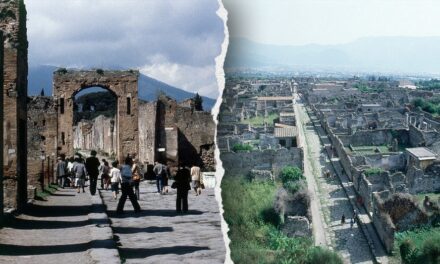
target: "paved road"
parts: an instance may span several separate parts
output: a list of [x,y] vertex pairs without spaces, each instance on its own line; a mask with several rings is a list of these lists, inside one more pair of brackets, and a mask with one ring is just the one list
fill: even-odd
[[[345,263],[373,263],[373,257],[370,253],[368,243],[359,226],[355,224],[351,229],[349,221],[353,211],[349,200],[336,177],[328,179],[324,178],[322,172],[328,169],[333,173],[333,169],[327,156],[324,152],[320,137],[314,127],[310,122],[311,120],[304,108],[303,104],[297,103],[295,108],[298,118],[297,122],[303,125],[298,127],[303,140],[305,164],[312,168],[310,172],[317,186],[314,186],[315,192],[315,196],[318,200],[319,211],[323,213],[325,222],[321,224],[325,230],[325,236],[328,247],[340,253],[343,258]],[[341,224],[341,218],[344,213],[347,220],[347,224]],[[308,173],[306,169],[304,173]]]
[[33,204],[29,205],[24,213],[7,222],[5,227],[0,230],[0,263],[43,263],[47,264],[72,263],[95,263],[91,251],[96,245],[93,235],[95,227],[89,219],[89,215],[92,211],[92,199],[89,192],[77,194],[75,190],[69,189],[61,189],[52,196],[48,197],[48,201],[37,201]]
[[215,199],[213,189],[205,189],[201,196],[196,196],[191,192],[189,196],[189,214],[176,214],[175,209],[175,201],[176,197],[175,190],[170,189],[170,193],[163,195],[157,193],[155,182],[143,181],[140,186],[141,194],[140,204],[143,211],[138,215],[134,214],[132,206],[129,199],[125,206],[126,213],[121,216],[115,214],[117,202],[112,197],[110,191],[101,190],[101,194],[107,207],[107,211],[112,223],[112,228],[118,243],[119,253],[125,263],[207,263],[211,264],[224,262],[226,250],[221,229],[221,220],[219,212],[219,207]]

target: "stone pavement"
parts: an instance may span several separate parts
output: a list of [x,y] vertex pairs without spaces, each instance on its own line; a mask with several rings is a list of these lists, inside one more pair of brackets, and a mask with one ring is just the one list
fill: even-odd
[[99,262],[114,263],[120,263],[118,253],[115,249],[115,244],[111,237],[111,230],[106,227],[108,220],[98,202],[96,202],[97,196],[92,198],[89,192],[77,194],[75,189],[59,189],[54,195],[48,197],[48,201],[36,201],[28,206],[23,213],[15,217],[11,216],[0,231],[0,263],[43,263],[47,264],[72,263],[95,263]]
[[165,195],[158,195],[155,181],[143,181],[140,185],[140,205],[142,209],[141,214],[134,214],[132,205],[128,198],[125,206],[123,215],[115,215],[117,200],[113,199],[110,190],[99,190],[107,208],[108,213],[121,258],[124,263],[211,263],[224,263],[226,250],[221,228],[221,221],[218,204],[215,198],[213,189],[205,189],[201,196],[196,196],[190,190],[189,197],[189,213],[183,214],[176,214],[175,207],[176,191],[170,188],[170,192]]
[[[353,210],[349,199],[337,178],[324,178],[322,172],[328,169],[334,174],[332,165],[323,149],[321,134],[318,134],[314,127],[310,122],[311,121],[302,104],[297,104],[295,109],[297,114],[298,122],[303,124],[304,142],[307,147],[304,152],[305,158],[311,162],[314,170],[314,176],[318,186],[318,199],[320,199],[321,209],[324,215],[325,223],[325,230],[329,248],[338,252],[343,258],[345,263],[373,263],[373,257],[370,252],[369,244],[360,227],[356,224],[351,228],[349,223]],[[341,225],[341,219],[343,213],[346,218],[346,223]]]

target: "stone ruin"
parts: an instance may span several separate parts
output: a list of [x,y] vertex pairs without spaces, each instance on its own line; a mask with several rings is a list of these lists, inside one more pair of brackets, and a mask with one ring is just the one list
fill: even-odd
[[0,29],[3,33],[2,50],[2,61],[3,65],[2,70],[3,87],[2,100],[3,110],[2,131],[4,131],[3,138],[3,169],[2,178],[0,178],[0,214],[3,214],[3,205],[7,208],[22,208],[27,202],[27,158],[26,160],[27,146],[26,133],[27,127],[26,113],[27,87],[27,76],[28,72],[27,59],[27,52],[28,44],[26,32],[26,12],[23,0],[2,0],[0,3],[0,9],[2,14],[2,18],[0,22]]
[[[0,23],[0,38],[3,44],[0,50],[1,81],[3,88],[1,100],[4,112],[1,131],[6,133],[1,135],[3,142],[3,172],[0,177],[0,214],[3,214],[3,206],[9,209],[21,209],[36,192],[55,180],[55,165],[57,156],[72,156],[75,148],[95,148],[108,153],[114,152],[115,158],[121,161],[128,154],[136,154],[141,162],[150,162],[159,159],[171,166],[175,166],[181,161],[190,165],[198,164],[206,171],[215,170],[214,146],[215,124],[210,113],[194,110],[194,102],[187,100],[180,104],[169,98],[164,97],[155,102],[139,103],[138,98],[138,72],[132,70],[122,71],[96,70],[69,70],[62,68],[53,73],[53,97],[27,97],[27,81],[28,69],[27,60],[26,11],[23,0],[0,0],[0,9],[3,17]],[[114,119],[108,119],[101,117],[73,128],[73,101],[76,94],[83,89],[96,86],[102,87],[117,97],[117,113]]]
[[305,84],[304,92],[312,110],[318,117],[321,125],[326,132],[329,140],[326,149],[330,157],[338,157],[342,167],[338,173],[346,173],[353,184],[357,197],[357,203],[364,206],[370,216],[382,242],[389,253],[393,250],[395,232],[407,230],[412,227],[430,223],[431,219],[426,213],[414,200],[412,195],[427,193],[434,193],[440,191],[440,171],[438,146],[440,146],[440,123],[431,115],[412,110],[404,105],[410,102],[414,96],[411,92],[401,89],[394,88],[393,84],[381,93],[361,93],[357,89],[346,93],[350,87],[349,81],[346,86],[329,86],[322,89],[314,89],[312,85]]

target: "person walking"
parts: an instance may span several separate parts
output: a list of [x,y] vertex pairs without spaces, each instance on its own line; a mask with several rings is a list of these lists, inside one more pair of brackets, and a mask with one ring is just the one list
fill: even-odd
[[99,168],[100,164],[99,160],[96,156],[97,152],[94,150],[91,151],[91,156],[86,159],[86,161],[85,166],[90,179],[90,191],[91,195],[95,195],[96,191],[97,181],[99,173]]
[[191,173],[192,186],[195,192],[196,197],[197,196],[201,194],[201,178],[200,167],[199,167],[195,165],[191,167]]
[[345,214],[342,214],[341,221],[342,226],[344,223],[345,225]]
[[155,165],[153,169],[154,174],[155,172],[156,178],[157,192],[161,194],[162,192],[162,184],[163,166],[159,161],[155,161]]
[[81,193],[80,192],[81,187],[84,194],[85,191],[84,187],[85,183],[85,180],[87,173],[85,166],[81,161],[81,160],[78,156],[75,160],[72,170],[75,175],[76,180],[77,192],[77,193]]
[[149,163],[147,160],[145,167],[144,165],[145,168],[144,179],[149,180],[155,180],[156,178],[156,176],[153,170],[154,169],[154,165]]
[[110,177],[112,194],[114,199],[116,200],[119,192],[119,185],[122,181],[121,173],[118,167],[118,161],[114,161],[113,163],[112,161],[112,167],[110,171]]
[[62,157],[58,157],[57,160],[56,174],[57,178],[57,182],[59,187],[64,188],[65,186],[67,170],[67,166],[66,161],[64,161]]
[[169,167],[164,164],[161,165],[163,165],[162,174],[162,194],[168,193],[168,182],[170,175]]
[[75,187],[75,176],[72,170],[73,169],[74,159],[75,158],[71,157],[67,159],[67,177],[70,183],[70,187]]
[[103,158],[103,163],[101,166],[101,179],[103,183],[102,189],[108,190],[110,183],[110,175],[109,177],[110,171],[110,167],[108,162],[104,159]]
[[123,213],[123,210],[127,197],[128,196],[133,206],[135,213],[139,213],[141,209],[139,204],[133,191],[132,182],[132,161],[130,157],[126,157],[124,164],[121,168],[121,176],[122,180],[121,187],[122,194],[119,200],[117,207],[116,213],[121,214]]
[[187,212],[188,210],[188,193],[190,189],[191,191],[190,181],[191,183],[191,177],[190,172],[187,168],[182,165],[180,165],[178,170],[174,178],[174,182],[172,187],[174,187],[177,189],[176,206],[176,212]]
[[141,175],[140,169],[139,167],[137,158],[134,158],[132,168],[132,178],[133,182],[134,190],[137,200],[140,200],[139,183],[140,185]]

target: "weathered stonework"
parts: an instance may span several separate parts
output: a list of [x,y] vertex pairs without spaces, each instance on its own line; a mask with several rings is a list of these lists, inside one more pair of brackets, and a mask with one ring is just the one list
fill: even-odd
[[27,184],[30,191],[32,194],[32,190],[41,190],[51,182],[55,182],[54,173],[54,166],[56,162],[57,144],[57,123],[58,119],[57,112],[56,103],[52,97],[46,97],[37,96],[29,98],[28,107],[28,132],[27,136],[28,142],[27,160],[28,180]]
[[117,136],[115,132],[115,122],[114,118],[111,118],[101,115],[90,121],[83,121],[79,122],[74,128],[74,149],[91,150],[95,150],[105,155],[114,156],[116,155],[115,151],[116,147]]
[[140,146],[139,159],[142,161],[152,163],[156,160],[160,160],[167,163],[169,166],[174,167],[180,162],[190,165],[196,164],[200,166],[205,170],[211,171],[215,169],[214,146],[215,123],[210,113],[202,111],[195,111],[190,100],[186,100],[183,104],[179,104],[174,100],[165,96],[160,96],[157,102],[145,103],[140,103],[139,114],[139,128],[140,132],[139,141]]
[[0,22],[0,28],[3,32],[5,37],[3,44],[4,49],[3,90],[3,107],[4,111],[3,120],[3,129],[4,133],[3,144],[3,165],[4,203],[5,207],[20,208],[27,202],[27,196],[26,179],[27,175],[26,154],[27,145],[26,134],[26,123],[27,75],[28,71],[27,62],[27,49],[28,45],[26,33],[26,12],[23,0],[0,1],[0,10],[2,14],[2,18]]
[[[0,115],[1,121],[0,126],[1,124],[0,131],[0,141],[3,142],[3,135],[4,127],[3,129],[4,121],[3,117],[4,115],[4,106],[3,104],[4,92],[0,92]],[[3,173],[4,172],[0,173],[0,224],[2,217],[4,208],[3,205]],[[0,87],[3,87],[3,79],[4,73],[3,68],[3,64],[4,58],[3,60],[4,51],[3,53],[4,48],[3,45],[0,45]],[[3,35],[3,33],[0,29],[0,41],[2,44],[4,40]],[[3,164],[3,159],[4,159],[3,155],[4,154],[0,155],[0,164]]]
[[60,69],[54,72],[53,81],[53,93],[58,103],[58,139],[59,153],[70,156],[74,154],[73,137],[73,104],[75,95],[83,89],[97,86],[108,90],[117,97],[117,114],[115,118],[115,125],[117,137],[116,144],[116,155],[120,163],[127,154],[136,154],[139,152],[138,125],[138,77],[139,73],[136,71],[104,71],[100,70],[82,71]]

